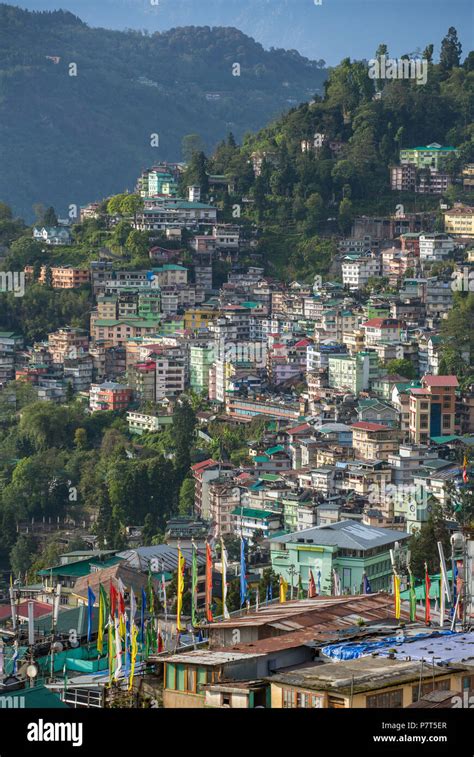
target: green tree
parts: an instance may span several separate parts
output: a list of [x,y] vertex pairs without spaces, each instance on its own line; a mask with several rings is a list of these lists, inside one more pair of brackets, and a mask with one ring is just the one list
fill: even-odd
[[460,60],[462,51],[462,47],[457,34],[455,27],[450,27],[447,34],[443,39],[441,44],[440,61],[440,66],[442,70],[446,72],[460,65]]
[[409,541],[409,548],[411,555],[411,568],[415,576],[420,579],[424,577],[425,571],[424,566],[426,561],[429,573],[439,573],[439,554],[437,545],[438,541],[442,542],[445,554],[449,554],[450,544],[450,535],[448,530],[439,504],[433,502],[431,511],[427,521],[423,523],[419,531],[412,535]]
[[194,506],[195,484],[194,479],[189,477],[184,479],[179,492],[179,514],[183,516],[189,516],[193,514]]
[[50,206],[46,210],[41,221],[41,224],[48,227],[55,227],[58,223],[58,219],[56,214],[54,208]]
[[203,153],[205,148],[202,138],[197,134],[188,134],[183,137],[181,145],[181,149],[184,162],[189,164],[195,153]]
[[338,218],[339,228],[343,234],[348,234],[351,230],[353,219],[353,208],[351,200],[344,198],[341,202],[339,206]]
[[387,373],[392,375],[396,374],[400,375],[409,379],[416,379],[416,372],[414,364],[410,360],[406,359],[394,359],[387,362],[384,367]]
[[12,571],[15,576],[24,576],[31,566],[33,562],[36,550],[36,540],[30,535],[25,535],[21,534],[10,553],[10,563]]

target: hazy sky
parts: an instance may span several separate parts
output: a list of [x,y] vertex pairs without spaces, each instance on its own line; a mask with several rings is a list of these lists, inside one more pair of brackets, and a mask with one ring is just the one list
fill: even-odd
[[451,25],[456,27],[465,52],[474,47],[474,0],[321,0],[321,5],[316,4],[320,0],[18,0],[18,5],[31,10],[48,10],[60,8],[70,10],[90,25],[116,29],[133,28],[161,31],[179,25],[231,25],[254,37],[265,46],[292,48],[313,59],[323,59],[330,64],[337,64],[343,57],[370,58],[381,41],[388,44],[390,54],[397,56],[423,48],[429,43],[435,43],[435,55],[439,50],[439,43]]

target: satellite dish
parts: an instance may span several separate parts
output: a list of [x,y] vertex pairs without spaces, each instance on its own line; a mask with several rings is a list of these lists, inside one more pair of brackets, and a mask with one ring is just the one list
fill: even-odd
[[26,670],[26,673],[28,677],[34,679],[38,674],[38,666],[35,664],[29,664]]
[[62,652],[64,648],[62,643],[59,641],[55,641],[51,646],[51,650],[55,652],[56,653],[60,653]]

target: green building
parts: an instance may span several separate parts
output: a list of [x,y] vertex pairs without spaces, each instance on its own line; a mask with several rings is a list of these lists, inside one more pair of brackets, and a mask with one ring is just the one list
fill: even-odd
[[336,523],[298,531],[270,539],[272,570],[296,588],[300,577],[304,590],[308,589],[311,570],[320,593],[328,595],[333,593],[334,571],[337,575],[342,594],[357,594],[362,592],[364,574],[366,574],[373,593],[391,589],[392,573],[390,551],[398,541],[402,549],[409,537],[407,533],[372,527],[350,520],[345,520]]
[[457,150],[450,146],[444,147],[437,143],[432,143],[426,146],[420,146],[408,149],[404,149],[400,150],[400,162],[403,164],[410,164],[415,165],[418,169],[431,168],[439,170],[448,156],[453,155],[457,155]]
[[209,384],[209,371],[215,359],[215,352],[213,343],[207,343],[203,344],[193,344],[190,349],[190,385],[192,390],[198,393],[208,392]]
[[159,320],[161,311],[161,295],[159,291],[154,290],[149,292],[139,294],[138,299],[138,314],[139,318],[147,320]]
[[378,361],[378,354],[374,351],[366,351],[351,355],[339,355],[329,356],[328,361],[328,381],[331,388],[347,389],[351,393],[356,394],[369,388],[371,383],[377,376],[379,372]]

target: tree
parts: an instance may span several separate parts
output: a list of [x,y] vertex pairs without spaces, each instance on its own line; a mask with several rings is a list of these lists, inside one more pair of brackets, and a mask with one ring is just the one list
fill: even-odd
[[36,540],[30,535],[21,534],[10,553],[10,563],[13,574],[17,576],[20,575],[24,575],[30,568],[32,564],[36,549]]
[[193,478],[185,478],[181,486],[179,496],[179,514],[183,516],[188,516],[192,515],[194,508],[195,482]]
[[87,433],[86,429],[82,428],[78,428],[75,432],[74,438],[74,442],[76,449],[81,450],[85,450],[87,447]]
[[319,193],[313,193],[306,201],[305,205],[307,213],[306,216],[306,221],[304,225],[305,229],[305,233],[309,236],[316,234],[325,215],[325,211],[323,199]]
[[142,544],[145,546],[151,546],[152,544],[153,538],[156,534],[157,530],[156,523],[156,519],[152,513],[148,513],[145,517],[144,524],[142,530]]
[[200,153],[204,152],[205,147],[202,138],[197,134],[188,134],[183,137],[181,145],[181,149],[184,162],[189,163],[195,153]]
[[346,234],[350,232],[352,226],[353,216],[353,212],[352,203],[348,198],[344,198],[339,205],[338,222],[342,233]]
[[428,44],[423,53],[423,58],[429,62],[427,63],[432,63],[434,49],[434,45],[432,44]]
[[389,361],[385,365],[385,369],[387,372],[387,374],[397,374],[404,377],[411,379],[416,379],[416,371],[413,362],[407,359],[394,359]]
[[40,224],[49,227],[55,227],[58,223],[58,219],[54,209],[52,206],[48,207],[43,216]]
[[427,521],[423,523],[419,531],[412,535],[409,541],[409,549],[411,553],[411,568],[414,575],[419,579],[423,578],[425,571],[424,564],[427,563],[428,573],[435,573],[439,572],[439,554],[437,545],[438,541],[442,542],[445,554],[449,554],[450,544],[450,535],[445,523],[441,509],[438,503],[433,503],[432,508]]
[[448,496],[447,509],[448,514],[452,516],[463,528],[467,527],[471,528],[474,521],[474,492],[472,484],[457,486],[453,482],[449,482],[446,488]]
[[197,421],[196,416],[189,402],[185,399],[177,403],[174,410],[173,417],[172,435],[175,448],[175,467],[178,475],[182,480],[186,475],[191,465],[191,454],[190,454],[194,439],[194,433]]
[[450,27],[447,34],[443,39],[441,44],[440,61],[440,66],[442,70],[446,72],[456,67],[459,67],[462,50],[462,46],[458,39],[456,27]]

